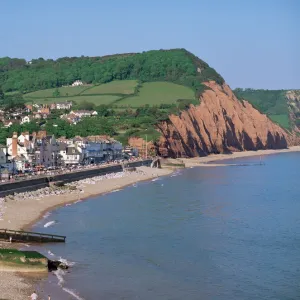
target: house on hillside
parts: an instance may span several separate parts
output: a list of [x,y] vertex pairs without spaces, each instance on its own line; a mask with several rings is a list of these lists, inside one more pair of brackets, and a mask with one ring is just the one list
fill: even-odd
[[31,121],[31,117],[29,116],[23,116],[21,119],[20,125],[21,124],[29,123]]
[[3,125],[5,128],[9,128],[12,124],[13,126],[13,122],[11,120],[7,120],[6,122],[6,119],[3,123]]
[[70,124],[74,124],[75,125],[80,121],[80,117],[79,117],[74,114],[70,114],[72,113],[68,114],[65,114],[60,116],[60,118],[70,123]]
[[81,118],[84,117],[89,117],[98,115],[97,111],[80,110],[79,110],[75,111],[71,111],[70,114],[74,114],[76,116]]
[[79,80],[77,80],[72,83],[72,87],[78,86],[82,86],[83,84],[83,82]]
[[72,102],[63,102],[59,103],[56,103],[56,109],[61,110],[67,110],[71,109],[72,105]]
[[25,106],[24,112],[25,110],[25,112],[29,113],[33,110],[33,106],[28,104],[26,105]]
[[39,113],[43,115],[49,115],[50,113],[50,108],[46,105],[42,107],[41,106],[38,110],[38,114]]
[[71,109],[72,105],[72,103],[73,102],[70,101],[66,102],[54,103],[50,104],[50,110],[55,110],[53,109],[62,110],[67,110]]
[[33,114],[33,118],[36,119],[41,119],[42,117],[42,115],[38,112],[34,112]]

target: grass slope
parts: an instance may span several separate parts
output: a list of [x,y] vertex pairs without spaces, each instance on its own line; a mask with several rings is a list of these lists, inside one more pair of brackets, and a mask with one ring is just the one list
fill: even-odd
[[117,80],[108,83],[95,86],[83,92],[82,95],[101,94],[122,94],[126,95],[130,94],[134,94],[136,86],[137,86],[138,82],[137,80]]
[[283,114],[281,115],[269,115],[269,118],[274,122],[278,124],[282,127],[286,129],[290,129],[290,120],[288,116],[288,115]]
[[40,99],[36,98],[26,99],[27,103],[31,103],[48,104],[55,103],[59,102],[74,101],[77,103],[86,102],[94,103],[96,106],[104,104],[105,105],[109,105],[113,103],[117,100],[120,99],[120,96],[112,95],[89,95],[91,96],[84,95],[80,96],[66,97],[48,98]]
[[15,249],[0,249],[0,265],[6,265],[12,267],[28,267],[41,268],[45,270],[46,272],[47,262],[47,258],[41,254],[35,251],[22,251]]
[[[77,86],[75,87],[62,87],[58,88],[59,94],[60,92],[60,97],[65,97],[78,95],[84,91],[90,88],[90,86]],[[26,99],[31,98],[49,98],[53,97],[53,93],[57,90],[53,88],[54,89],[49,89],[41,90],[29,93],[24,95],[25,100]]]
[[138,95],[125,98],[115,103],[119,106],[126,106],[137,107],[142,106],[147,104],[151,106],[152,105],[169,104],[176,104],[178,99],[188,99],[195,100],[195,94],[193,90],[187,87],[180,85],[172,83],[164,82],[153,82],[149,83],[144,83],[140,89]]

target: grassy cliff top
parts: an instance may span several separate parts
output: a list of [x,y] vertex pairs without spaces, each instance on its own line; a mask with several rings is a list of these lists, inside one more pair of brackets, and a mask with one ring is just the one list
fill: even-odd
[[[294,121],[290,119],[290,110],[294,109],[293,105],[289,107],[287,93],[290,91],[286,90],[275,90],[253,89],[248,88],[246,89],[238,88],[234,90],[235,95],[241,100],[243,99],[248,101],[256,108],[261,112],[267,114],[269,118],[273,121],[277,123],[282,127],[286,129],[290,130]],[[297,95],[298,90],[293,92]],[[300,118],[300,114],[298,117]]]

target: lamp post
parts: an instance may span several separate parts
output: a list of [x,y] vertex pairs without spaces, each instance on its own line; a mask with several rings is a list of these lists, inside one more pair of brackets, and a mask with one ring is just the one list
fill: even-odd
[[148,156],[147,140],[147,133],[146,135],[146,160]]

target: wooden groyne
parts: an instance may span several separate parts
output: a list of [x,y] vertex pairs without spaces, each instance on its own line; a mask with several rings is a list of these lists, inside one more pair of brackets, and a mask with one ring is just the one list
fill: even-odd
[[4,240],[8,241],[12,240],[12,242],[35,242],[39,243],[60,242],[65,242],[66,240],[66,236],[57,235],[53,234],[48,234],[33,232],[21,231],[5,229],[0,229],[0,240]]

